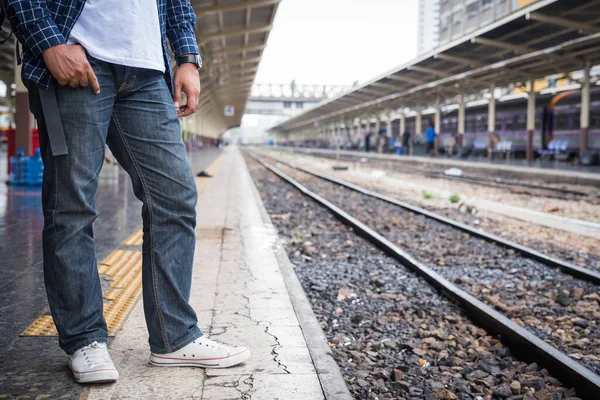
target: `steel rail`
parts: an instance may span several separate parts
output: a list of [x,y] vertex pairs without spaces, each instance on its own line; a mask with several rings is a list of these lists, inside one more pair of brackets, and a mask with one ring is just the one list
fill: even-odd
[[459,288],[424,264],[417,260],[384,237],[337,206],[320,196],[314,193],[292,178],[253,154],[248,155],[264,167],[328,210],[343,222],[351,227],[357,232],[422,277],[431,285],[453,300],[458,302],[474,319],[478,324],[489,331],[501,336],[502,341],[519,357],[524,360],[535,361],[551,371],[563,381],[573,386],[577,391],[578,395],[587,400],[596,400],[600,398],[600,377],[579,363],[553,347],[474,297]]
[[600,274],[591,270],[577,266],[566,261],[551,257],[533,249],[484,231],[473,228],[467,225],[424,209],[398,200],[393,198],[367,189],[360,186],[283,161],[275,159],[278,162],[289,167],[366,195],[375,198],[438,221],[490,242],[495,243],[518,252],[528,258],[538,261],[547,266],[560,269],[563,272],[583,280],[600,285]]
[[[576,190],[560,188],[544,185],[526,183],[497,178],[497,179],[469,175],[457,176],[446,175],[441,172],[426,171],[422,171],[419,167],[403,165],[404,170],[405,168],[425,176],[439,179],[458,180],[491,187],[513,187],[518,186],[523,188],[541,190],[549,192],[555,192],[559,194],[581,196],[591,196],[587,192]],[[347,155],[339,158],[350,162],[354,162],[359,161],[362,157],[376,161],[388,161],[386,160],[378,160],[370,158],[368,155]],[[308,154],[315,157],[337,160],[335,154],[329,154],[313,153],[309,152],[301,153],[295,152],[298,154]]]
[[473,176],[468,175],[464,176],[452,176],[446,175],[440,172],[436,173],[432,172],[432,177],[434,174],[438,177],[447,178],[480,184],[490,184],[489,186],[496,187],[500,186],[507,187],[512,187],[517,186],[525,188],[554,192],[579,196],[589,196],[589,194],[585,192],[571,189],[557,188],[549,186],[519,182],[497,178],[497,179]]

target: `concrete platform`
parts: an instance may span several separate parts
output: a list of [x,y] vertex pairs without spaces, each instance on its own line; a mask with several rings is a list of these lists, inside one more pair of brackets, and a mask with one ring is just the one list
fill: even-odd
[[[189,154],[195,173],[209,167],[214,178],[197,178],[199,192],[196,258],[191,302],[197,312],[201,328],[206,335],[222,342],[247,345],[253,356],[245,365],[225,370],[207,370],[191,368],[161,368],[148,365],[149,351],[141,298],[136,304],[124,325],[109,342],[109,349],[121,374],[117,384],[81,386],[75,382],[66,364],[66,356],[58,346],[57,337],[24,337],[20,334],[35,320],[48,312],[43,281],[41,254],[41,229],[43,223],[39,190],[16,188],[0,184],[0,295],[0,399],[215,399],[307,399],[351,399],[320,327],[258,195],[239,150],[232,148],[222,152],[207,149]],[[133,194],[128,177],[118,166],[106,166],[102,172],[98,201],[100,216],[95,224],[98,261],[121,250],[140,251],[136,233],[141,225],[140,204]]]
[[209,337],[226,343],[247,345],[253,355],[247,364],[229,369],[159,368],[148,365],[149,351],[141,301],[137,304],[129,318],[110,346],[111,353],[121,375],[117,384],[90,386],[85,394],[88,399],[255,399],[309,400],[350,398],[338,368],[331,356],[327,343],[273,228],[238,150],[230,147],[224,154],[214,178],[198,180],[200,185],[206,185],[198,203],[197,245],[191,303],[198,314],[201,328]]
[[[513,161],[499,160],[489,161],[485,160],[463,160],[443,158],[437,158],[414,156],[400,156],[393,154],[380,154],[371,152],[349,151],[343,150],[338,153],[342,155],[367,157],[385,161],[400,162],[410,166],[423,166],[443,170],[449,168],[460,168],[468,175],[487,175],[505,179],[513,179],[528,180],[558,184],[579,184],[600,187],[600,169],[596,167],[573,167],[565,163],[550,163],[546,164],[534,163],[531,167],[523,163],[519,165]],[[335,155],[337,151],[328,149],[302,148],[295,148],[279,147],[280,150],[297,151],[301,153]]]

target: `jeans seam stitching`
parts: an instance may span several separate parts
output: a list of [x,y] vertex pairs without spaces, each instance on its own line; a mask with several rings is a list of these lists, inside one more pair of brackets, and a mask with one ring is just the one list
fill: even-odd
[[157,313],[163,341],[166,350],[170,353],[170,345],[167,336],[159,298],[158,289],[156,283],[154,248],[154,215],[150,193],[147,186],[136,159],[133,155],[125,137],[122,131],[122,129],[115,114],[113,113],[112,118],[115,123],[116,129],[124,144],[125,148],[140,179],[146,200],[148,204],[148,209],[150,217],[150,258],[152,282],[154,298],[157,306]]

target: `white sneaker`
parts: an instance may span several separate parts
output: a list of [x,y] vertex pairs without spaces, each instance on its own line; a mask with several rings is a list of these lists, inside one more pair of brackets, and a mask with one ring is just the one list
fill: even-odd
[[74,354],[68,357],[68,364],[77,382],[82,383],[97,383],[112,382],[118,379],[119,374],[112,361],[108,352],[106,343],[93,342],[93,343],[76,351]]
[[166,354],[157,354],[151,353],[150,364],[157,366],[188,366],[210,368],[225,368],[233,366],[246,361],[250,356],[250,351],[244,347],[233,347],[227,346],[203,337],[202,337],[174,352]]

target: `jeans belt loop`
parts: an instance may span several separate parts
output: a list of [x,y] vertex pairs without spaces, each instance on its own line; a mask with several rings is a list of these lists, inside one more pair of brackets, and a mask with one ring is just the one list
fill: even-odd
[[54,156],[59,156],[68,154],[64,131],[59,111],[55,89],[54,82],[50,82],[50,87],[46,90],[40,89],[39,92],[42,109],[46,126],[52,154]]

